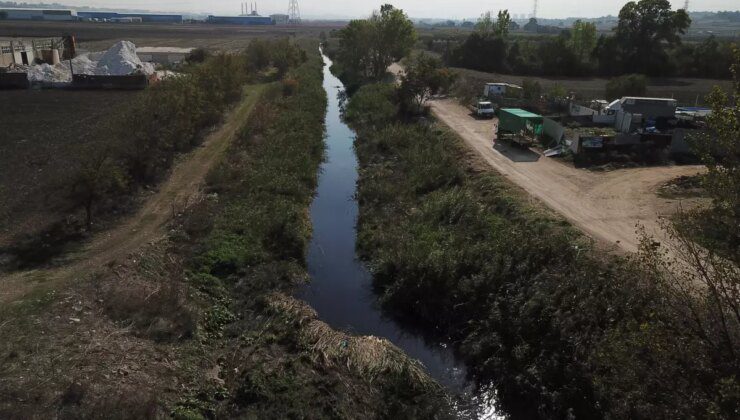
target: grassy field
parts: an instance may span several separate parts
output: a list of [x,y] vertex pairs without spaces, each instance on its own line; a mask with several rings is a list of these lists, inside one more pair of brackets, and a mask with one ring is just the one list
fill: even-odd
[[32,234],[42,230],[57,220],[64,193],[57,188],[76,170],[77,159],[81,152],[93,145],[105,144],[107,139],[95,135],[95,127],[137,94],[131,92],[111,91],[18,90],[1,92],[0,113],[2,120],[0,144],[0,223],[0,248],[9,244],[18,233]]

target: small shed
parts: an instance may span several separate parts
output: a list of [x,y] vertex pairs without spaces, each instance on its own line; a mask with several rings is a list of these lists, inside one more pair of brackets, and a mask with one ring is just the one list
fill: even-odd
[[543,126],[543,116],[518,108],[501,108],[498,113],[499,123],[498,127],[500,132],[511,133],[518,133],[522,131],[528,131],[536,135],[542,134]]
[[483,96],[487,98],[498,96],[506,96],[507,91],[518,90],[522,89],[520,86],[508,83],[502,83],[486,83],[484,87],[484,91]]

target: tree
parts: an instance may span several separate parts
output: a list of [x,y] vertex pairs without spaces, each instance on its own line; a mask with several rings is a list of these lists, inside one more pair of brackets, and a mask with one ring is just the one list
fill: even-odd
[[343,29],[339,32],[340,44],[338,59],[345,71],[364,78],[381,79],[386,73],[389,65],[408,55],[416,40],[416,34],[413,24],[402,10],[396,9],[391,5],[386,4],[382,6],[379,12],[374,12],[370,18],[365,20],[353,20]]
[[597,33],[595,24],[576,20],[573,25],[569,45],[578,58],[581,62],[588,58],[596,46],[597,42]]
[[728,250],[733,250],[735,261],[740,261],[740,49],[733,47],[734,62],[731,69],[734,78],[731,96],[716,86],[706,100],[713,110],[707,118],[708,132],[690,140],[695,151],[707,168],[707,172],[703,177],[703,184],[712,201],[712,210],[710,214],[713,236],[720,240]]
[[647,81],[645,76],[637,74],[632,74],[614,78],[609,81],[606,86],[606,96],[608,100],[612,100],[621,98],[625,96],[642,96],[646,93],[647,87]]
[[372,52],[373,56],[372,65],[372,75],[375,79],[379,79],[386,74],[387,68],[393,63],[408,55],[416,40],[416,34],[413,24],[402,10],[394,8],[392,5],[386,4],[381,7],[380,13],[374,13],[370,20],[374,31],[374,43]]
[[461,67],[490,72],[502,71],[506,70],[506,62],[507,52],[506,43],[503,38],[492,36],[485,36],[478,32],[472,32],[465,41],[451,52],[450,61],[456,65]]
[[373,41],[373,29],[370,20],[351,20],[348,25],[340,31],[338,35],[340,39],[338,55],[338,60],[347,72],[365,78],[369,77],[372,45]]
[[444,67],[440,59],[421,53],[413,59],[411,63],[407,66],[401,81],[400,91],[405,103],[410,103],[413,107],[412,112],[417,112],[421,111],[424,105],[429,98],[434,95],[448,90],[455,80],[455,74],[451,72],[448,68]]
[[91,151],[84,156],[79,168],[72,178],[68,195],[74,206],[84,208],[86,215],[86,224],[89,230],[92,225],[94,206],[104,198],[123,191],[127,183],[121,169],[109,156],[108,149],[99,152]]
[[620,46],[620,52],[624,57],[624,62],[629,70],[652,75],[661,75],[666,73],[667,54],[665,50],[667,46],[674,46],[680,43],[680,35],[684,34],[690,25],[691,21],[686,11],[681,9],[672,12],[670,2],[666,0],[641,0],[628,2],[621,10],[619,14],[619,21],[616,31],[616,38]]
[[512,21],[508,10],[499,10],[498,15],[494,30],[494,35],[502,37],[507,37],[509,32]]
[[495,24],[490,11],[487,11],[480,17],[475,25],[474,30],[480,34],[484,36],[488,36],[494,33]]

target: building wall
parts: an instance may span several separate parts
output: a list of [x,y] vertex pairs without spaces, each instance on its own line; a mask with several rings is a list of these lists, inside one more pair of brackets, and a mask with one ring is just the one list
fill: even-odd
[[50,10],[36,9],[0,9],[0,11],[7,12],[7,20],[41,20],[64,21],[72,21],[77,19],[76,13],[72,10],[54,9]]
[[272,25],[274,24],[273,20],[269,17],[257,16],[208,16],[208,23],[221,24],[250,25]]
[[183,19],[182,15],[149,14],[105,12],[89,12],[79,12],[77,16],[87,19],[106,19],[129,18],[141,18],[142,22],[159,23],[182,23]]

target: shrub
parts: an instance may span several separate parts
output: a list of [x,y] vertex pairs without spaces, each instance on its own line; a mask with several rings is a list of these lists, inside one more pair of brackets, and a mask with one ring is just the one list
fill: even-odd
[[205,61],[211,55],[209,51],[204,48],[199,47],[194,49],[189,53],[185,60],[190,63],[201,63]]
[[632,74],[613,78],[606,84],[606,96],[609,101],[621,98],[625,96],[644,96],[647,90],[647,80],[645,76],[637,74]]

